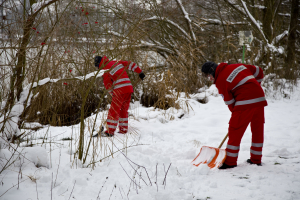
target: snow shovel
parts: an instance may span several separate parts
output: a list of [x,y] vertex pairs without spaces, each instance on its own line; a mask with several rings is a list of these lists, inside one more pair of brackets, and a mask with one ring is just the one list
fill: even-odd
[[218,148],[211,147],[207,146],[202,146],[199,153],[196,157],[192,162],[193,165],[198,167],[201,164],[207,164],[209,168],[213,169],[214,168],[218,168],[222,165],[226,158],[226,153],[225,149],[220,149],[227,138],[228,136],[228,132],[227,134],[221,143]]

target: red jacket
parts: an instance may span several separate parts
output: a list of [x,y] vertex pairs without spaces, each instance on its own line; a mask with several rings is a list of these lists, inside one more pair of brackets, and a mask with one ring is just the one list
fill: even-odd
[[104,73],[103,78],[103,82],[105,87],[110,93],[117,94],[131,93],[133,92],[133,88],[130,80],[126,71],[126,69],[131,70],[137,73],[141,73],[142,71],[135,63],[128,61],[109,61],[107,57],[105,56],[104,55],[99,65],[99,66],[102,70],[106,70],[108,71]]
[[256,66],[251,65],[239,64],[233,64],[221,63],[216,69],[214,82],[225,102],[225,104],[229,106],[230,111],[237,111],[262,106],[267,106],[267,103],[264,92],[260,84],[263,78],[263,72],[261,68]]

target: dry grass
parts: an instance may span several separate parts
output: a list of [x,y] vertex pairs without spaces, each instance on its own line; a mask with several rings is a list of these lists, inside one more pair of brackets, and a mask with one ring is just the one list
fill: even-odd
[[[35,91],[36,93],[35,97],[32,99],[31,106],[28,107],[25,113],[25,120],[28,122],[32,122],[36,121],[42,124],[49,124],[53,126],[69,126],[73,124],[78,124],[80,121],[80,114],[82,103],[83,93],[91,83],[86,81],[83,85],[80,81],[68,81],[66,85],[62,83],[47,85],[40,87]],[[96,81],[96,82],[89,93],[87,99],[87,104],[85,107],[85,111],[84,118],[89,117],[93,113],[106,109],[106,107],[109,102],[107,98],[104,97],[107,95],[102,85],[102,80],[100,79]]]

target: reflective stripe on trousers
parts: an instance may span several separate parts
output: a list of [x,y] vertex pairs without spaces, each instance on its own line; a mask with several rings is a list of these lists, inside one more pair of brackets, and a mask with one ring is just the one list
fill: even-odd
[[230,157],[236,157],[237,159],[238,155],[239,152],[240,146],[236,146],[227,144],[226,151],[226,155]]
[[263,147],[263,143],[254,143],[252,142],[251,146],[254,147]]
[[[120,133],[127,133],[128,131],[128,112],[127,114],[127,118],[119,118],[119,125]],[[123,114],[126,116],[126,113]]]
[[255,163],[261,163],[263,143],[264,141],[264,107],[257,107],[255,108],[247,109],[245,110],[232,112],[232,115],[229,124],[229,128],[228,132],[229,138],[227,146],[226,151],[227,156],[225,162],[228,165],[237,165],[238,154],[240,147],[240,143],[246,129],[250,122],[252,137],[252,143],[250,151],[250,157],[252,161],[255,161]]
[[227,149],[235,150],[239,150],[240,148],[240,146],[227,145]]
[[128,118],[119,118],[119,121],[122,122],[127,122],[128,120]]
[[226,155],[232,157],[238,157],[238,153],[231,153],[227,151],[226,150]]
[[[131,97],[131,93],[127,93],[123,94],[117,94],[112,97],[112,100],[110,108],[108,113],[108,117],[107,120],[108,130],[110,134],[114,134],[115,131],[117,127],[118,122],[120,122],[119,126],[120,130],[122,133],[126,133],[128,129],[128,110],[130,103]],[[125,120],[123,119],[127,119],[127,121],[122,121],[120,120]],[[127,122],[127,126],[126,124]]]
[[128,123],[119,123],[119,126],[128,126]]
[[108,128],[112,129],[116,129],[117,127],[117,125],[107,125]]
[[256,155],[262,155],[262,151],[255,151],[251,149],[250,148],[250,153]]
[[114,123],[116,123],[117,125],[118,121],[116,120],[107,119],[107,122]]
[[110,130],[115,130],[117,127],[118,121],[116,120],[113,119],[115,118],[108,118],[106,122],[107,122],[107,126],[109,130],[109,133],[111,133]]
[[252,142],[250,150],[250,155],[252,160],[256,162],[254,163],[261,163],[262,151],[263,147],[263,143],[256,143]]

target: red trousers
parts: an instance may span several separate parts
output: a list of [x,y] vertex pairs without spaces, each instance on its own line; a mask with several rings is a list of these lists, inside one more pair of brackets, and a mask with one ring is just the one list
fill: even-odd
[[262,155],[262,151],[264,139],[264,107],[258,107],[254,108],[244,110],[232,112],[232,115],[229,124],[229,139],[227,144],[226,151],[227,156],[224,164],[231,165],[237,165],[238,154],[239,152],[241,140],[248,125],[251,123],[252,141],[250,151],[250,158],[252,162],[257,164],[261,163]]
[[113,134],[114,134],[115,131],[119,121],[119,125],[120,133],[124,134],[128,132],[128,111],[130,103],[132,93],[127,93],[123,94],[114,94],[112,98],[111,106],[108,113],[107,121],[108,133]]

